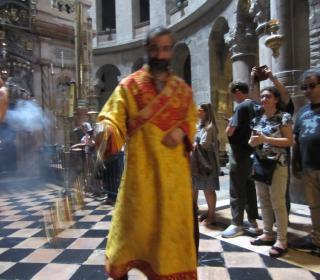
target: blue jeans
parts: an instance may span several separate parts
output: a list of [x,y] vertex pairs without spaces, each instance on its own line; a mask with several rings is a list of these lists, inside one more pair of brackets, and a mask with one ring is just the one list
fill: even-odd
[[315,245],[320,247],[320,170],[308,170],[303,171],[302,183],[304,187],[304,191],[306,200],[309,206],[310,210],[312,225],[312,240]]

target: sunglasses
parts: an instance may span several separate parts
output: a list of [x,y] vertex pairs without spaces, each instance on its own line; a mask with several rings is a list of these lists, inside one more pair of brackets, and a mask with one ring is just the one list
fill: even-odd
[[302,84],[301,86],[301,90],[306,91],[304,90],[310,89],[310,90],[315,88],[318,84],[319,83],[311,83],[309,84]]

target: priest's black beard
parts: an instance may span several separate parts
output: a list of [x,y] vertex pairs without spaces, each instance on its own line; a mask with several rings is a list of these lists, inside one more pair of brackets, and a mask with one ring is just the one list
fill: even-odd
[[150,66],[150,70],[152,71],[161,72],[167,72],[169,69],[169,60],[153,58],[149,58],[148,61],[148,65]]

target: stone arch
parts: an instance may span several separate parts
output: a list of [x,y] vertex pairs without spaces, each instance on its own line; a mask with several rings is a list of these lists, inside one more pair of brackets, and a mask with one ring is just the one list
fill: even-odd
[[114,65],[110,64],[106,64],[99,68],[95,76],[96,78],[95,85],[95,89],[96,93],[98,96],[98,102],[99,106],[98,111],[100,111],[105,103],[106,102],[117,85],[119,81],[119,77],[121,74],[119,69]]
[[228,47],[225,42],[224,37],[229,30],[228,23],[225,18],[220,17],[215,22],[209,35],[210,79],[211,97],[211,101],[216,118],[216,121],[219,132],[218,138],[220,143],[220,151],[222,158],[226,158],[226,146],[228,142],[224,132],[226,127],[227,122],[224,120],[232,115],[232,102],[231,97],[228,92],[228,85],[232,80],[232,71],[231,54]]
[[136,60],[133,64],[132,68],[132,72],[134,72],[138,70],[142,67],[145,62],[144,58],[140,58]]
[[174,47],[173,54],[173,58],[171,62],[171,64],[172,68],[176,75],[177,75],[182,78],[190,85],[191,85],[191,59],[189,47],[184,43],[179,43]]

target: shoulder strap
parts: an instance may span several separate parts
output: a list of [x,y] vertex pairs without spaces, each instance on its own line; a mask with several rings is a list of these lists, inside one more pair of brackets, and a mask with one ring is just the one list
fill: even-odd
[[255,101],[251,100],[250,105],[251,105],[249,110],[249,114],[250,120],[251,120],[258,115],[258,112],[259,108],[258,104],[255,103]]

